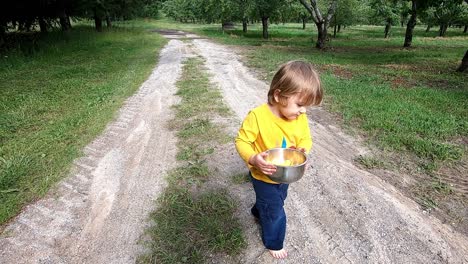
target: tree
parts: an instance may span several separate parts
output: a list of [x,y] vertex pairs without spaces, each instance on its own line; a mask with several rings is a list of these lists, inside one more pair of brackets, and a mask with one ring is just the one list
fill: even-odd
[[201,0],[198,9],[202,11],[199,17],[203,19],[209,23],[217,22],[221,22],[222,27],[223,31],[226,23],[241,19],[239,2],[230,0]]
[[247,32],[247,28],[249,17],[249,16],[252,12],[254,5],[254,0],[235,0],[235,1],[237,5],[237,10],[238,14],[241,18],[242,22],[243,32],[245,33]]
[[439,25],[439,36],[445,36],[447,30],[449,26],[458,21],[463,20],[464,12],[466,8],[466,4],[463,4],[463,0],[441,0],[443,1],[436,2],[431,6],[422,12],[421,20],[427,24],[429,28],[434,25]]
[[169,0],[164,2],[162,8],[165,14],[170,17],[181,22],[187,22],[191,21],[194,22],[198,19],[203,19],[209,23],[213,23],[214,15],[210,12],[206,13],[205,9],[207,9],[211,6],[205,7],[207,8],[203,7],[203,1],[176,0]]
[[463,33],[467,33],[468,29],[468,3],[466,2],[465,1],[462,5],[462,11],[458,18],[454,21],[454,24],[463,27]]
[[262,35],[264,39],[268,39],[269,35],[268,31],[268,27],[269,19],[280,6],[285,3],[285,0],[255,0],[255,11],[260,18],[261,18],[263,31]]
[[342,26],[349,26],[354,24],[357,19],[359,12],[360,6],[358,0],[340,0],[334,13],[333,18],[330,22],[330,26],[334,27],[334,32],[333,37],[336,37],[337,32],[340,32]]
[[464,56],[460,65],[457,69],[458,72],[464,72],[468,67],[468,50],[467,50]]
[[413,33],[417,20],[417,15],[418,13],[423,11],[435,3],[440,0],[408,0],[411,1],[411,9],[407,11],[410,15],[410,17],[408,21],[405,36],[404,47],[410,47],[412,43]]
[[325,45],[328,33],[327,34],[327,29],[329,25],[337,6],[337,0],[331,0],[328,10],[327,14],[324,18],[322,15],[317,4],[317,0],[310,0],[310,4],[305,0],[299,0],[300,2],[306,9],[310,14],[313,20],[316,25],[318,33],[318,36],[316,44],[316,48],[323,49]]
[[[464,72],[468,67],[468,49],[465,53],[464,58],[463,56],[462,61],[460,65],[457,69],[456,71],[460,72]],[[468,0],[464,0],[464,11],[462,15],[462,17],[464,17],[466,18],[467,9],[465,4],[468,4]],[[464,32],[466,33],[466,25],[465,23],[465,28]],[[468,22],[468,21],[465,20],[465,22]]]
[[295,0],[288,0],[281,8],[277,13],[278,13],[282,14],[280,15],[283,21],[293,21],[302,22],[302,29],[305,29],[307,21],[310,19],[310,14],[304,8],[300,3]]
[[401,8],[401,2],[394,0],[373,0],[371,3],[372,10],[374,11],[371,17],[374,22],[378,24],[385,24],[384,37],[387,38],[389,33],[392,26],[397,24],[400,18]]

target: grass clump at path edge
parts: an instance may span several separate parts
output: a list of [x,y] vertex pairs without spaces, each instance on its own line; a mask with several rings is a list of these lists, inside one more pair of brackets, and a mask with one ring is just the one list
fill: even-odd
[[211,188],[207,190],[202,189],[204,183],[210,180],[211,171],[206,162],[206,156],[214,152],[214,146],[227,143],[229,139],[220,126],[211,121],[209,117],[218,116],[225,116],[229,114],[229,109],[222,103],[222,97],[218,90],[213,88],[210,84],[206,73],[202,71],[203,61],[198,58],[192,58],[185,63],[181,79],[176,83],[179,89],[177,93],[182,99],[181,103],[175,106],[176,116],[170,123],[170,127],[177,131],[178,141],[177,145],[179,149],[177,156],[180,166],[169,172],[167,177],[168,186],[158,199],[158,208],[151,214],[155,224],[148,231],[151,240],[147,242],[150,252],[140,257],[137,263],[204,263],[208,255],[215,254],[223,254],[234,255],[244,248],[246,244],[239,221],[234,216],[237,204],[224,188]]

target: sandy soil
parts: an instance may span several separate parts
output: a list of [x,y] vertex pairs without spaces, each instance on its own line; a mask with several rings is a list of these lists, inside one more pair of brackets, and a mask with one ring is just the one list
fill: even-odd
[[[267,84],[257,79],[241,62],[241,57],[230,49],[197,37],[181,33],[165,32],[167,37],[172,39],[162,51],[157,67],[138,92],[127,101],[117,117],[100,137],[85,148],[85,156],[76,161],[72,174],[45,198],[30,205],[6,228],[0,238],[0,263],[134,263],[136,258],[144,249],[138,242],[149,224],[148,214],[155,206],[154,201],[165,186],[164,174],[175,165],[175,136],[165,127],[172,114],[170,105],[177,103],[175,83],[180,75],[183,60],[190,56],[203,56],[214,84],[222,90],[225,102],[236,114],[227,125],[228,133],[234,134],[243,118],[250,109],[264,102],[266,98]],[[314,141],[311,162],[306,174],[300,181],[291,185],[285,207],[288,215],[288,227],[286,244],[290,257],[280,263],[468,263],[468,238],[419,209],[418,205],[378,177],[360,169],[353,164],[353,158],[367,151],[359,140],[346,135],[329,121],[328,114],[319,108],[308,111]],[[232,184],[229,177],[247,169],[236,153],[233,144],[216,150],[217,157],[223,157],[214,166],[217,172],[216,184],[230,187],[231,194],[240,202],[238,213],[249,245],[241,256],[234,258],[212,256],[211,263],[270,263],[274,261],[264,249],[260,240],[258,227],[248,212],[255,199],[250,183]]]

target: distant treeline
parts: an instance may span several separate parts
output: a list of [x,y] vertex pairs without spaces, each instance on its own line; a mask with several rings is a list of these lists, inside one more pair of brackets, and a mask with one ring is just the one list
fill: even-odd
[[35,31],[46,32],[53,28],[60,28],[64,31],[71,29],[71,19],[94,19],[97,31],[102,30],[103,21],[106,21],[108,28],[112,25],[112,20],[120,20],[129,19],[142,16],[148,17],[155,16],[158,11],[159,1],[149,0],[3,0],[0,4],[0,41],[3,41],[4,34],[10,30],[27,31]]

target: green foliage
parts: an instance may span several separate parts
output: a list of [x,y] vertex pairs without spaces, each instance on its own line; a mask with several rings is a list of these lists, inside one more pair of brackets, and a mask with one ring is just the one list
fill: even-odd
[[164,39],[153,33],[116,28],[100,35],[87,27],[79,27],[67,34],[54,33],[40,39],[37,51],[32,53],[23,53],[21,49],[4,53],[0,59],[0,138],[0,222],[3,223],[20,211],[21,207],[45,194],[49,188],[66,175],[73,160],[81,155],[80,150],[100,133],[126,98],[132,94],[147,77],[155,64],[154,55],[165,43]]
[[339,0],[338,4],[332,19],[330,22],[330,26],[340,25],[343,26],[348,26],[356,24],[361,18],[360,8],[362,8],[361,1],[355,0]]
[[421,18],[428,26],[439,25],[440,27],[439,35],[444,36],[448,26],[454,23],[461,22],[465,20],[466,15],[468,12],[468,4],[460,0],[446,0],[435,3],[431,6],[422,12]]
[[372,0],[370,4],[372,8],[371,19],[372,24],[379,25],[384,25],[389,24],[395,26],[400,22],[401,14],[404,7],[401,1],[389,0]]

